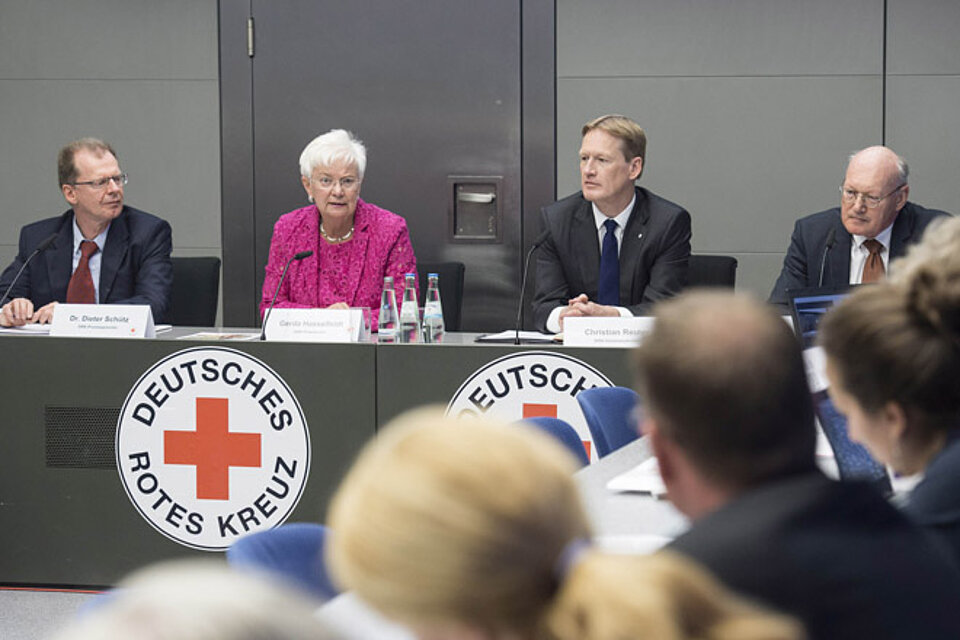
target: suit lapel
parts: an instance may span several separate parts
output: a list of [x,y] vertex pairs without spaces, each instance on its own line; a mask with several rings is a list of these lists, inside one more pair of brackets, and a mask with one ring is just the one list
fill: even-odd
[[129,233],[127,208],[126,205],[120,215],[111,222],[105,243],[100,265],[99,288],[99,303],[106,303],[110,301],[110,296],[118,272],[126,257],[129,247]]
[[[593,292],[594,296],[598,289],[600,253],[598,234],[595,222],[591,203],[584,200],[574,214],[571,232],[571,244],[576,257],[584,292]],[[572,291],[575,295],[580,292]]]
[[907,203],[899,213],[892,228],[889,252],[890,259],[896,258],[904,255],[912,237],[916,219],[910,203]]
[[294,261],[291,265],[286,279],[285,290],[287,299],[292,302],[303,304],[310,304],[316,307],[320,307],[318,277],[321,251],[319,229],[319,213],[314,205],[303,211],[303,215],[298,222],[298,227],[294,234],[297,240],[293,253],[305,250],[310,250],[314,253],[300,261]]
[[[46,251],[44,256],[50,288],[51,300],[65,303],[67,289],[72,272],[73,238],[73,229],[72,224],[73,216],[72,211],[64,215],[55,244]],[[40,283],[32,283],[31,286],[38,286]]]
[[[850,271],[850,261],[852,242],[852,236],[843,226],[838,214],[835,224],[836,234],[836,243],[829,252],[823,280],[823,286],[842,286],[849,283]],[[812,275],[811,286],[816,286],[819,275],[819,262],[816,266],[817,270]],[[826,248],[825,243],[820,255],[822,261],[822,253]]]
[[623,234],[620,251],[620,297],[621,303],[631,300],[634,283],[642,264],[639,258],[649,222],[650,214],[645,194],[637,187],[635,204]]
[[[355,236],[352,242],[357,244],[349,250],[353,256],[366,256],[371,233],[371,221],[364,202],[358,199],[354,220]],[[351,305],[356,296],[360,285],[361,277],[366,261],[362,259],[358,260],[350,259],[347,266],[345,294],[347,298],[347,303]],[[394,283],[395,289],[399,289],[402,283]],[[400,305],[400,299],[396,303]]]

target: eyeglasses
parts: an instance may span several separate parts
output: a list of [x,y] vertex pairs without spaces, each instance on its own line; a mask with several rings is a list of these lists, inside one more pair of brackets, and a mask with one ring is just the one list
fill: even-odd
[[73,186],[85,185],[97,190],[105,189],[112,181],[121,187],[128,183],[128,173],[122,173],[117,175],[111,176],[96,180],[75,182],[71,183]]
[[322,176],[318,178],[312,178],[312,181],[318,185],[322,190],[331,190],[337,183],[345,191],[352,191],[359,187],[360,181],[358,178],[348,176],[341,178],[338,180],[328,176]]
[[845,203],[854,203],[862,196],[867,207],[870,208],[875,208],[879,207],[882,201],[901,190],[906,184],[901,184],[886,195],[878,197],[869,195],[841,186],[840,191],[842,199]]

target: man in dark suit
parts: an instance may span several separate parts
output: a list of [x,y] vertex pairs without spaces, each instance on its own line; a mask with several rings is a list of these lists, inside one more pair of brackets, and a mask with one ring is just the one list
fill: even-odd
[[[156,322],[161,322],[168,308],[172,276],[170,224],[155,216],[124,205],[123,187],[128,177],[121,172],[114,150],[102,140],[83,138],[61,149],[58,159],[58,172],[62,194],[72,208],[60,216],[29,224],[21,230],[18,255],[0,277],[0,292],[5,292],[25,265],[22,273],[7,296],[0,301],[0,326],[19,326],[29,323],[50,323],[57,302],[131,304],[149,304]],[[32,253],[44,245],[48,245],[28,261]]]
[[584,124],[580,154],[581,191],[542,209],[542,227],[547,234],[538,254],[533,310],[535,326],[541,331],[560,332],[564,318],[572,316],[629,316],[647,313],[654,302],[676,294],[685,286],[690,252],[691,222],[689,213],[681,207],[635,185],[643,170],[646,142],[644,130],[625,116],[606,115]]
[[927,224],[936,217],[946,215],[944,211],[929,210],[908,201],[909,187],[907,182],[909,170],[905,161],[885,146],[873,146],[851,156],[840,192],[841,206],[805,217],[797,221],[780,275],[770,296],[770,302],[780,304],[789,303],[788,290],[824,286],[838,286],[868,282],[885,273],[890,260],[904,254],[908,246],[919,241]]
[[636,351],[638,382],[644,409],[643,429],[658,460],[660,472],[672,503],[693,522],[670,546],[700,562],[731,588],[801,619],[812,638],[959,638],[960,630],[960,573],[944,549],[909,521],[866,483],[831,481],[816,468],[814,416],[799,343],[773,309],[749,297],[717,292],[684,294],[658,306],[654,330]]

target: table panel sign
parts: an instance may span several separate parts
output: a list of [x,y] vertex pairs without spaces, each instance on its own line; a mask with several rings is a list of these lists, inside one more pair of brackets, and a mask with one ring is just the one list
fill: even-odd
[[564,346],[630,348],[637,346],[644,337],[653,330],[654,322],[654,317],[569,317],[564,320]]
[[266,340],[271,341],[348,343],[365,341],[369,333],[369,309],[353,308],[349,309],[274,309],[269,319],[266,331]]
[[85,304],[62,304],[55,306],[49,335],[57,337],[96,337],[119,338],[154,338],[156,333],[150,305],[107,305]]

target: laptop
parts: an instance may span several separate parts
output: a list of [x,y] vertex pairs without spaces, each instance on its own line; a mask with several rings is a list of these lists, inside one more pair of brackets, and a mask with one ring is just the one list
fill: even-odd
[[841,480],[858,480],[870,482],[886,497],[892,494],[891,482],[885,466],[876,461],[862,445],[855,443],[849,438],[846,418],[837,410],[828,394],[823,369],[824,358],[815,345],[819,323],[829,309],[849,294],[852,287],[825,288],[796,290],[790,292],[790,304],[795,330],[805,350],[805,360],[808,366],[808,379],[812,393],[816,416],[833,452]]

